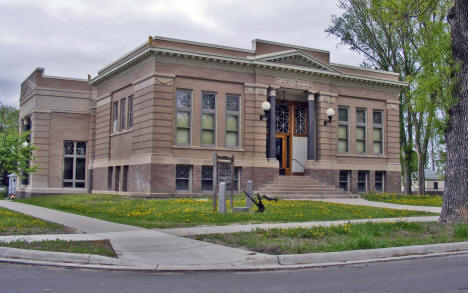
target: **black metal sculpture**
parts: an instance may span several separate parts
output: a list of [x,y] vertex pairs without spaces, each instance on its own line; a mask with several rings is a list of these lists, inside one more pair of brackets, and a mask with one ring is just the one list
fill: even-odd
[[258,193],[254,194],[257,196],[257,200],[255,199],[246,192],[244,190],[243,192],[258,208],[256,212],[263,213],[265,209],[265,207],[262,201],[262,199],[265,199],[269,201],[278,201],[278,199],[276,198],[271,198],[265,195],[261,195]]

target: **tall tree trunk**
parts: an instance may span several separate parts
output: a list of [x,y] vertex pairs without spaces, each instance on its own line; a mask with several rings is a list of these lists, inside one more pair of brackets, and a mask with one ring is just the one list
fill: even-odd
[[[426,159],[422,158],[418,160],[418,193],[419,195],[423,195],[426,193],[425,188],[425,160]],[[424,156],[423,154],[422,157]]]
[[457,75],[459,79],[457,86],[454,91],[454,96],[456,102],[449,112],[449,125],[446,133],[447,157],[445,171],[445,183],[444,196],[440,222],[444,223],[447,222],[468,221],[468,116],[468,8],[467,1],[456,0],[454,7],[449,11],[448,20],[451,26],[453,50],[453,56],[455,61],[460,62],[461,68]]
[[[408,104],[407,109],[407,118],[408,124],[405,131],[403,119],[399,122],[403,125],[403,131],[405,135],[406,139],[405,144],[403,147],[404,153],[404,166],[403,164],[404,172],[404,176],[405,183],[404,181],[405,193],[407,195],[412,195],[412,167],[413,145],[413,136],[412,129],[413,127],[410,107]],[[408,132],[406,135],[406,131]]]

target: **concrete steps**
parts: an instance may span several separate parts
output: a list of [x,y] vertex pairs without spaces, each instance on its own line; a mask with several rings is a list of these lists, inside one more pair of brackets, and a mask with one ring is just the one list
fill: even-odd
[[335,198],[351,198],[356,196],[351,193],[327,184],[309,176],[278,176],[270,183],[266,184],[257,191],[258,192],[263,195],[278,197],[282,199],[312,199]]

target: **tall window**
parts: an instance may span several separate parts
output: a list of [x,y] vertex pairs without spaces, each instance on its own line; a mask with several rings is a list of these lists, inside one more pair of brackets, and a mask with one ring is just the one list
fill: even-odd
[[191,175],[191,166],[187,165],[176,165],[176,190],[187,191],[191,190],[190,189]]
[[375,174],[375,190],[378,191],[384,191],[384,183],[385,173],[382,171],[376,171]]
[[226,127],[225,142],[225,146],[230,147],[235,147],[239,146],[239,131],[240,125],[239,121],[240,105],[240,96],[234,95],[227,95],[226,106]]
[[356,109],[356,151],[358,154],[362,154],[366,153],[366,110],[364,109]]
[[349,189],[349,171],[345,170],[340,170],[339,173],[339,187],[346,191],[350,190]]
[[72,141],[64,141],[64,153],[63,176],[63,187],[80,188],[85,188],[86,160],[86,142]]
[[235,167],[234,172],[234,182],[233,191],[237,191],[237,192],[241,190],[240,185],[241,185],[241,181],[242,167]]
[[189,145],[191,142],[191,105],[192,95],[191,91],[187,90],[177,90],[176,93],[177,104],[176,123],[176,145]]
[[133,125],[133,96],[129,96],[128,99],[128,104],[127,117],[128,115],[127,122],[127,127],[130,129]]
[[125,109],[126,99],[122,99],[120,102],[120,130],[124,130],[125,128]]
[[118,101],[114,101],[116,102],[113,102],[112,115],[112,132],[114,133],[118,132]]
[[307,134],[306,129],[306,107],[304,106],[296,106],[295,109],[295,127],[294,131],[295,135],[305,135]]
[[216,104],[216,96],[214,93],[210,93],[204,92],[202,95],[202,106],[201,129],[201,145],[215,145],[215,138]]
[[202,191],[212,191],[213,189],[213,167],[211,166],[202,166],[202,179],[201,183]]
[[338,110],[338,152],[341,153],[348,153],[349,143],[349,121],[348,108],[344,107],[339,107]]
[[383,118],[383,112],[374,110],[373,113],[373,151],[375,155],[379,155],[383,154],[383,122],[382,124]]
[[367,190],[367,171],[358,171],[357,182],[357,188],[358,192],[366,192]]

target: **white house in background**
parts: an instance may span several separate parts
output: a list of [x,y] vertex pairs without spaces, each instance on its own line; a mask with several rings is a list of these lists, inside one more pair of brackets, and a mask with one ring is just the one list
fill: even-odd
[[[442,176],[442,173],[436,170],[435,171],[431,169],[425,169],[425,187],[426,193],[431,194],[443,194],[444,188],[444,180]],[[419,188],[417,180],[413,180],[412,183],[412,190],[417,192]]]

